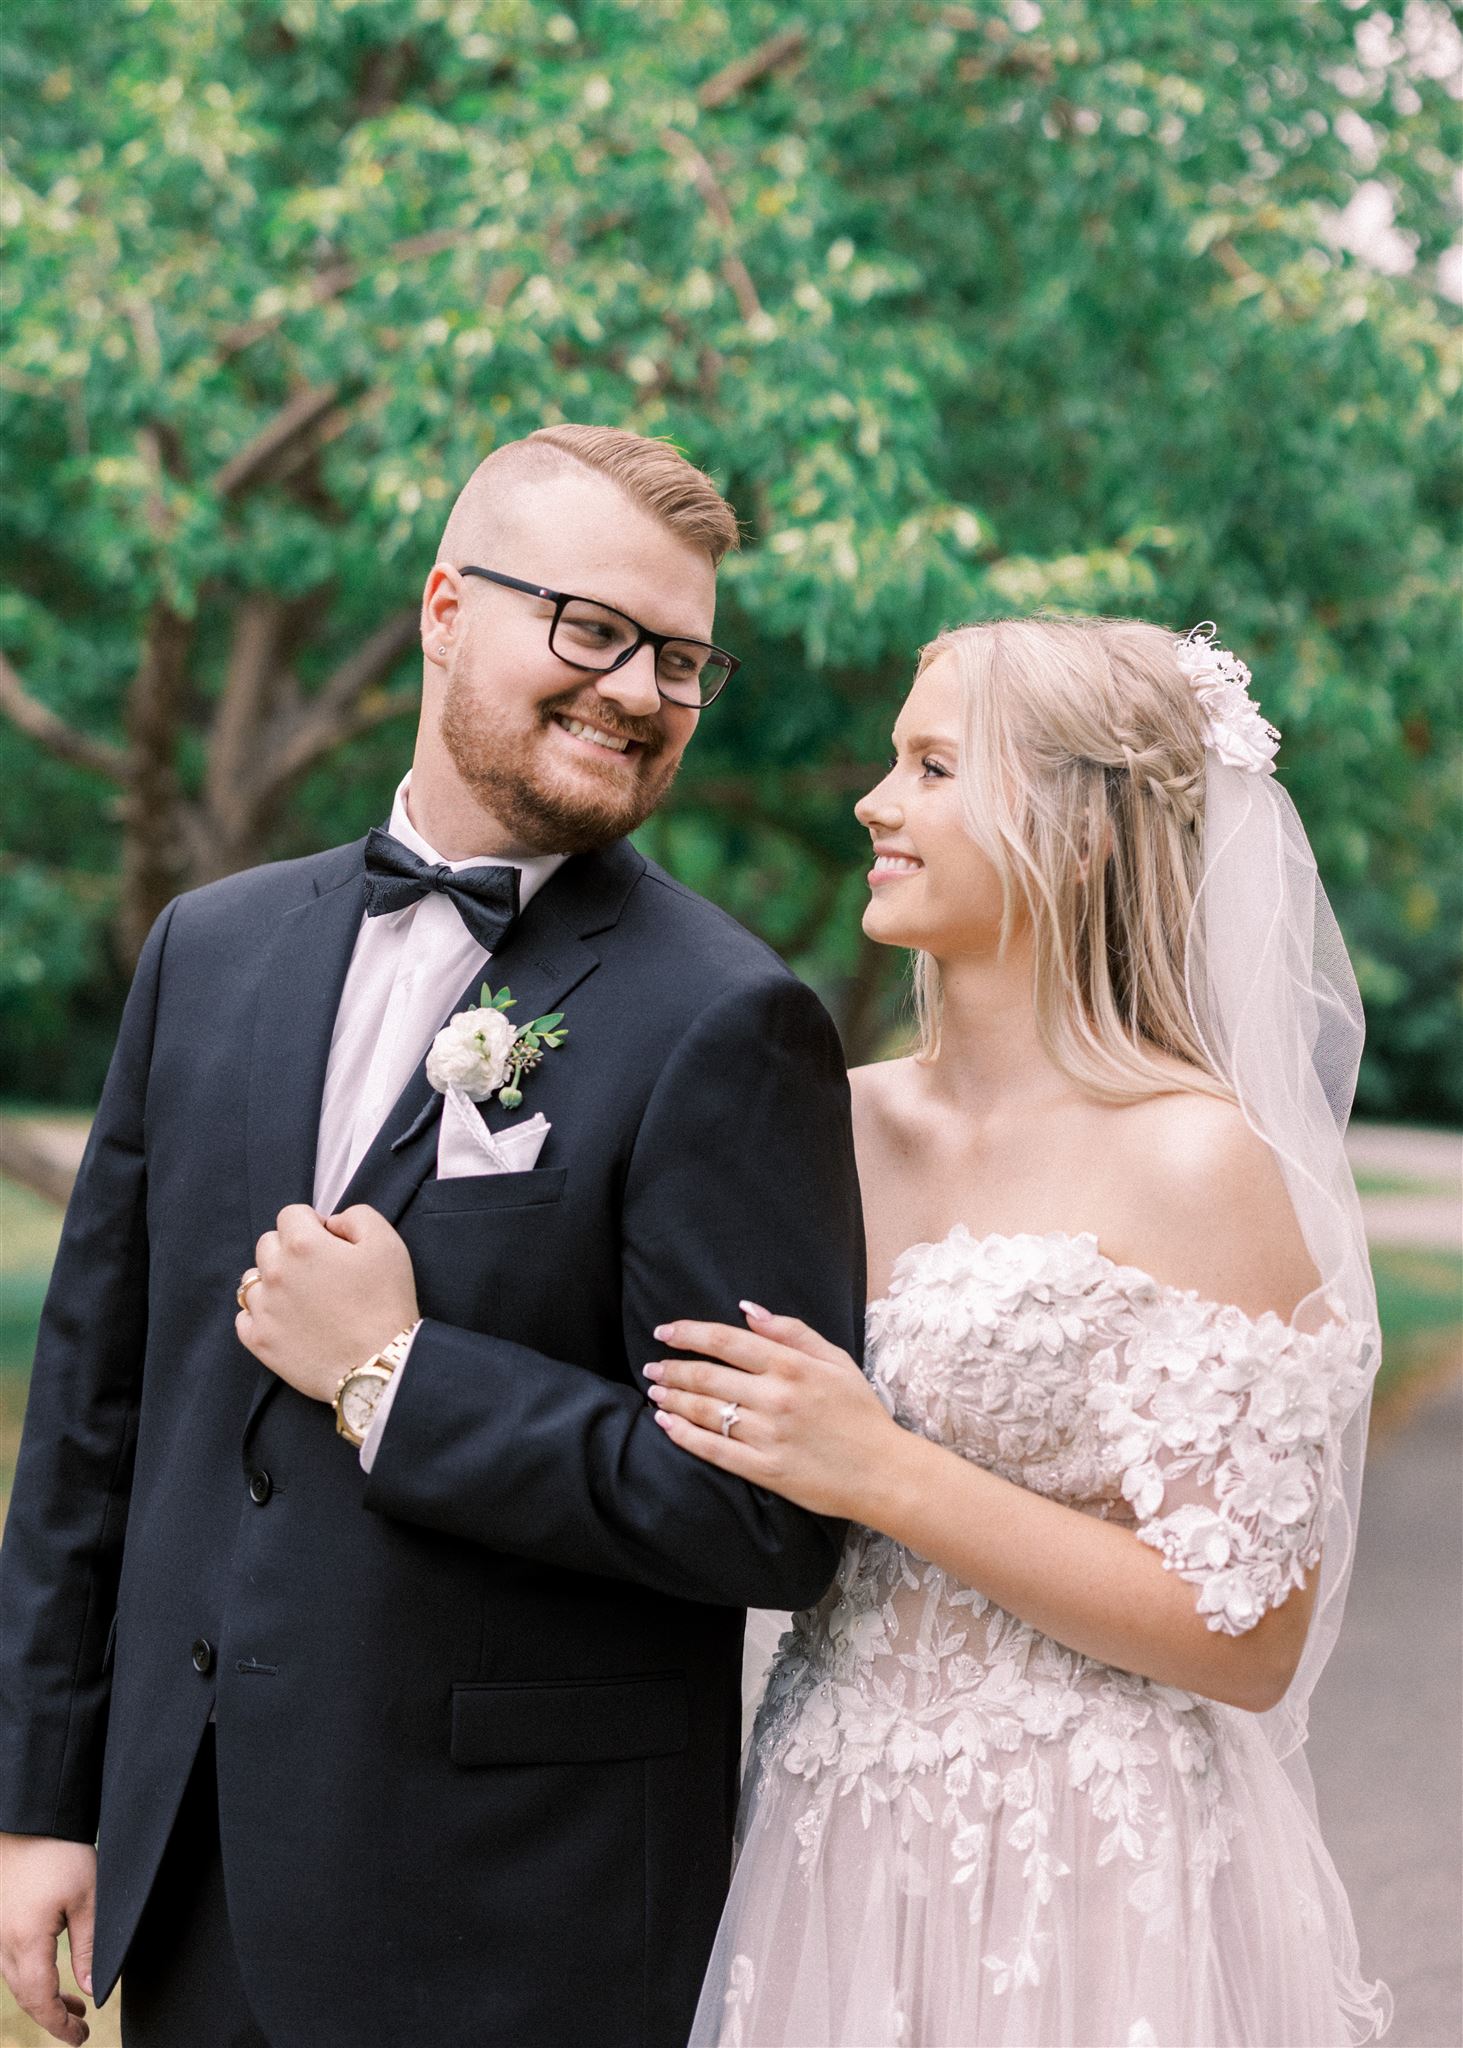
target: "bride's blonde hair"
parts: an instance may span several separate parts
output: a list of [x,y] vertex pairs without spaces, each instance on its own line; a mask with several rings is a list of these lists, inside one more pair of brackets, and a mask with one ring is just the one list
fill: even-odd
[[[1060,1069],[1100,1100],[1131,1101],[1174,1088],[1173,1057],[1193,1070],[1184,1085],[1227,1097],[1191,1015],[1185,983],[1185,945],[1201,873],[1205,750],[1197,697],[1174,659],[1175,635],[1136,620],[1062,616],[986,622],[945,631],[922,650],[916,674],[947,658],[955,668],[961,691],[960,786],[967,827],[999,873],[1003,895],[1002,946],[1023,911],[1034,935],[1034,1009],[1042,1042]],[[923,950],[915,958],[914,981],[921,1059],[938,1052],[942,1007],[938,964]]]

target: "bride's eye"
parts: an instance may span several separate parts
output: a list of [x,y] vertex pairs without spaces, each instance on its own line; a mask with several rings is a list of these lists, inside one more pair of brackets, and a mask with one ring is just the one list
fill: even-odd
[[950,774],[949,770],[939,762],[926,757],[921,764],[923,770],[937,777],[948,778]]

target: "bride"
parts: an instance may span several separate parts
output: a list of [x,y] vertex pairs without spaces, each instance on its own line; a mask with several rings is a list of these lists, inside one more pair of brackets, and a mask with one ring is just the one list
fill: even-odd
[[1349,1907],[1317,1830],[1304,1758],[1305,1702],[1336,1633],[1349,1568],[1378,1330],[1358,1206],[1340,1144],[1361,1040],[1355,986],[1296,813],[1271,775],[1277,736],[1246,692],[1249,671],[1201,628],[1184,639],[1132,620],[1037,620],[962,627],[928,646],[896,725],[889,774],[856,808],[875,845],[866,933],[915,951],[920,1050],[852,1076],[871,1277],[866,1378],[816,1331],[745,1302],[746,1328],[681,1321],[656,1331],[668,1355],[647,1368],[660,1423],[685,1451],[851,1525],[835,1586],[782,1637],[752,1738],[734,1879],[692,2035],[722,2048],[964,2048],[968,2045],[1319,2048],[1374,2038],[1390,2017],[1387,1991],[1361,1978]]

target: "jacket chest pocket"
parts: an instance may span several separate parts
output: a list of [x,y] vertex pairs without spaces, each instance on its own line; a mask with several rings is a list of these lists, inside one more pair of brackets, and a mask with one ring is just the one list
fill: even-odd
[[560,1167],[505,1173],[488,1173],[443,1179],[431,1178],[420,1185],[408,1213],[411,1218],[501,1213],[505,1211],[548,1208],[562,1199],[567,1181],[567,1168]]
[[540,1271],[557,1241],[567,1173],[561,1168],[425,1181],[397,1225],[411,1255],[421,1314],[463,1327],[495,1334],[513,1334],[499,1329],[504,1276],[526,1265]]

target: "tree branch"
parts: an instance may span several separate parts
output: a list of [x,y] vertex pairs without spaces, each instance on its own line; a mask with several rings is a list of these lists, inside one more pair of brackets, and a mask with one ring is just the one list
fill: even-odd
[[[736,227],[728,201],[708,161],[692,141],[678,130],[667,128],[660,134],[663,147],[688,169],[692,182],[716,225],[730,242],[736,239]],[[764,317],[762,305],[747,267],[735,248],[728,248],[723,256],[721,268],[745,322]]]
[[[389,247],[375,263],[373,269],[424,259],[471,242],[480,231],[476,229],[429,231],[403,240]],[[220,339],[220,360],[226,360],[277,329],[295,308],[287,307],[275,313],[226,329]],[[362,264],[347,262],[334,264],[318,272],[310,282],[310,295],[314,304],[319,305],[350,290],[367,271]]]
[[227,848],[244,842],[252,830],[257,809],[256,794],[264,731],[284,679],[284,640],[298,613],[315,609],[315,595],[293,605],[271,593],[255,591],[244,595],[236,612],[224,686],[215,708],[208,744],[204,799],[214,829]]
[[212,479],[211,488],[222,498],[237,497],[297,452],[299,442],[309,440],[337,404],[340,386],[332,384],[301,390],[281,408],[253,440],[222,466]]
[[315,697],[292,714],[278,740],[261,761],[256,786],[261,796],[279,791],[339,745],[417,703],[416,692],[367,697],[419,637],[419,612],[403,610],[389,619],[335,670]]
[[420,613],[416,608],[397,612],[380,627],[349,657],[337,667],[313,701],[313,706],[329,714],[339,714],[353,706],[363,693],[384,678],[404,652],[420,638]]
[[697,96],[701,107],[710,111],[723,106],[755,82],[789,66],[802,55],[807,43],[807,32],[798,26],[771,37],[748,55],[729,64],[702,85]]
[[129,756],[123,748],[73,730],[61,717],[30,695],[7,658],[0,653],[0,710],[24,733],[57,759],[101,776],[117,784],[126,783]]

